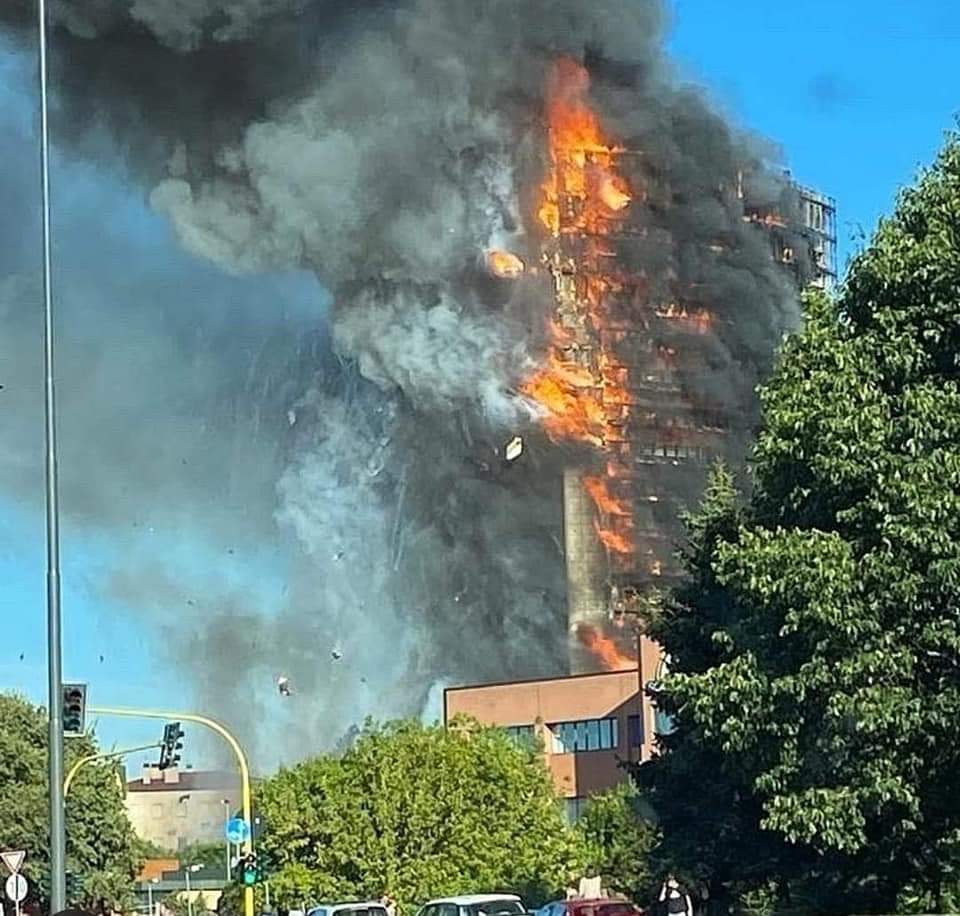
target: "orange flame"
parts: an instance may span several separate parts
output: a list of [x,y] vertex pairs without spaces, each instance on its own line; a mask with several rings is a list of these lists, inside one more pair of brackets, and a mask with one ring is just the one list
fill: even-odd
[[620,554],[627,555],[632,554],[634,545],[630,539],[622,533],[608,528],[603,527],[600,523],[595,521],[594,526],[597,534],[600,540],[608,550],[615,554]]
[[588,194],[592,171],[587,164],[601,168],[599,195],[601,200],[611,211],[623,210],[631,200],[623,180],[606,173],[612,161],[612,153],[623,151],[604,140],[598,118],[589,105],[589,75],[584,67],[572,59],[563,58],[555,62],[548,79],[546,102],[551,168],[542,186],[543,197],[538,213],[539,221],[555,236],[560,232],[560,193],[584,196]]
[[702,334],[708,333],[713,323],[713,315],[705,309],[689,309],[685,306],[674,303],[670,303],[663,306],[658,307],[655,312],[658,317],[679,321]]
[[612,176],[608,176],[602,183],[600,187],[599,194],[602,201],[609,209],[616,212],[622,210],[628,206],[632,199],[630,195],[620,187],[616,178]]
[[524,263],[519,257],[508,251],[492,250],[487,253],[487,264],[492,273],[500,278],[514,279],[522,275],[526,269]]
[[609,483],[605,478],[598,476],[591,476],[583,478],[584,487],[600,511],[609,515],[630,516],[630,509],[625,502],[616,498],[609,490]]
[[[625,178],[616,172],[616,154],[625,151],[605,138],[599,120],[589,103],[590,79],[585,68],[569,58],[556,61],[548,77],[546,102],[549,166],[542,185],[537,218],[553,239],[573,233],[581,238],[583,256],[598,264],[610,264],[610,271],[584,271],[577,256],[551,251],[549,242],[544,262],[553,265],[559,308],[550,326],[551,348],[545,365],[523,385],[524,393],[543,408],[543,426],[551,439],[587,442],[604,452],[623,440],[623,423],[629,412],[629,371],[611,348],[614,340],[604,329],[610,318],[608,296],[624,288],[615,268],[616,247],[604,240],[633,198]],[[610,553],[621,557],[633,554],[634,546],[628,534],[631,506],[612,494],[608,478],[631,473],[610,456],[607,475],[586,478],[583,484],[598,510],[597,535]],[[612,516],[627,521],[614,529],[607,523]],[[586,365],[574,361],[571,354],[585,360]]]
[[595,627],[583,624],[577,627],[577,636],[582,645],[595,655],[606,670],[613,671],[633,669],[637,667],[637,660],[622,652],[614,641],[600,633]]
[[572,376],[562,371],[553,372],[548,369],[542,370],[523,386],[524,393],[538,403],[544,411],[543,426],[552,441],[576,440],[590,443],[599,447],[603,444],[602,430],[605,417],[602,405],[572,383]]

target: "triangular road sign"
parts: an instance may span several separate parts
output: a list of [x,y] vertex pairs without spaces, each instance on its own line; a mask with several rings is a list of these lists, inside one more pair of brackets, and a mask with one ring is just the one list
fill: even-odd
[[0,858],[11,874],[17,874],[19,871],[25,859],[25,851],[8,851],[6,852],[0,852]]

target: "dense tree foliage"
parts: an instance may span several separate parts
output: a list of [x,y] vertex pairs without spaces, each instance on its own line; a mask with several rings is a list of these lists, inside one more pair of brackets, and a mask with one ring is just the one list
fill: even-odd
[[763,423],[756,451],[752,496],[739,510],[729,475],[717,472],[701,511],[691,520],[690,580],[651,625],[673,663],[659,699],[676,716],[677,730],[663,741],[667,754],[640,771],[661,818],[663,861],[710,879],[715,889],[774,886],[782,901],[825,911],[891,910],[906,888],[927,895],[935,906],[960,850],[960,293],[960,140],[952,136],[934,167],[899,198],[898,206],[853,264],[836,300],[817,294],[807,298],[805,328],[785,344],[775,375],[762,393]]
[[[586,854],[578,835],[565,824],[550,778],[535,750],[520,748],[500,732],[463,721],[450,730],[411,723],[369,726],[342,756],[312,758],[265,781],[258,792],[258,811],[267,824],[259,849],[274,863],[270,889],[277,904],[292,907],[329,900],[379,897],[386,892],[409,911],[412,905],[437,895],[481,891],[515,891],[533,904],[562,891],[570,880],[581,876]],[[230,895],[229,910],[236,908],[236,889]]]
[[656,840],[656,830],[642,815],[638,809],[639,796],[633,784],[628,782],[608,791],[591,797],[576,827],[586,844],[589,858],[588,872],[602,877],[604,887],[615,893],[624,895],[635,901],[643,901],[651,895],[653,878],[649,866],[650,853]]
[[[78,895],[69,902],[100,912],[123,909],[132,902],[133,882],[140,865],[135,837],[125,814],[122,789],[113,766],[85,765],[71,786],[66,805],[67,869],[76,879]],[[22,849],[27,853],[23,871],[31,885],[30,899],[46,910],[49,891],[49,837],[47,759],[47,722],[45,712],[16,696],[0,693],[0,827],[0,849]],[[97,751],[90,738],[71,738],[66,741],[66,767],[80,757]]]

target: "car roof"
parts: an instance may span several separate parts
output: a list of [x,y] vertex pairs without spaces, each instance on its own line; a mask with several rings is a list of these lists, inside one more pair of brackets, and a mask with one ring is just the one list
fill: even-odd
[[318,909],[335,910],[348,908],[369,907],[377,907],[381,909],[386,909],[381,901],[359,901],[355,902],[321,903],[308,907],[307,914]]
[[562,900],[558,900],[544,906],[544,910],[548,906],[563,905],[573,909],[581,907],[594,907],[612,904],[626,905],[636,907],[632,901],[619,897],[603,897],[599,898],[574,898]]
[[520,902],[520,897],[516,895],[504,893],[505,894],[486,894],[464,895],[439,898],[429,901],[424,905],[429,906],[441,903],[450,903],[467,906],[505,900]]

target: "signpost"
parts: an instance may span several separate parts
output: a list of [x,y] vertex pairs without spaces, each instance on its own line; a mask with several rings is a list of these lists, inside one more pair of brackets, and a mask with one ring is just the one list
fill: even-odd
[[8,878],[5,885],[6,896],[14,902],[16,916],[20,916],[20,903],[26,898],[28,890],[28,885],[26,879],[18,873],[13,873]]
[[12,875],[19,872],[25,858],[25,852],[21,850],[13,851],[0,852],[0,859]]
[[229,842],[238,845],[244,844],[250,838],[250,828],[245,819],[237,817],[229,820],[226,826],[226,837]]

